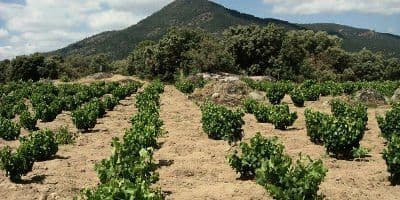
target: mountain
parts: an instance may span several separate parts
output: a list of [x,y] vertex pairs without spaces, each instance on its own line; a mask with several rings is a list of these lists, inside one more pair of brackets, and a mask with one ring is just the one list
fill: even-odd
[[375,32],[368,30],[333,24],[295,24],[276,19],[268,18],[260,18],[229,9],[208,0],[176,0],[152,15],[141,21],[137,24],[122,30],[104,32],[85,39],[53,52],[49,52],[50,55],[57,55],[66,56],[75,54],[86,55],[92,55],[102,53],[110,55],[113,60],[122,59],[128,55],[138,43],[144,40],[157,40],[164,35],[169,27],[183,25],[188,26],[199,27],[213,33],[219,33],[230,26],[239,25],[257,24],[262,26],[270,23],[274,23],[288,30],[298,30],[302,29],[323,30],[343,38],[345,50],[354,51],[360,50],[365,47],[375,51],[382,51],[388,54],[400,57],[400,37],[393,35]]

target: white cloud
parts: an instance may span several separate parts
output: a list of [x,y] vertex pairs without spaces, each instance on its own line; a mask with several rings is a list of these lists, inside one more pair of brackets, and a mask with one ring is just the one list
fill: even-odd
[[1,41],[0,45],[0,59],[10,58],[22,54],[29,54],[38,51],[48,51],[60,48],[84,38],[100,32],[105,31],[125,28],[138,22],[138,21],[151,14],[172,1],[173,0],[26,0],[24,5],[0,2],[0,20],[4,22],[3,27],[0,27],[0,37]]
[[0,39],[4,39],[8,38],[9,34],[9,32],[7,30],[3,29],[0,28]]
[[268,4],[271,4],[273,13],[282,14],[293,14],[306,15],[322,13],[332,13],[351,12],[370,13],[377,14],[390,15],[400,13],[400,0],[264,0],[262,1]]

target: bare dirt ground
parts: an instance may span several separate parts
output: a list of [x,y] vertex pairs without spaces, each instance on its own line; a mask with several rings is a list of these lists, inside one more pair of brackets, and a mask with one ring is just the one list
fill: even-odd
[[[271,199],[267,191],[252,180],[238,180],[239,176],[228,164],[226,157],[232,150],[227,142],[210,140],[201,129],[201,113],[199,107],[172,86],[167,86],[161,100],[161,117],[164,121],[166,134],[159,138],[162,147],[156,151],[155,158],[162,166],[158,171],[160,175],[160,181],[154,187],[160,187],[168,199]],[[275,130],[273,125],[258,123],[253,115],[245,115],[246,123],[244,127],[245,135],[244,141],[247,141],[258,132],[267,137],[277,136],[286,148],[286,152],[294,158],[298,158],[299,152],[308,155],[315,159],[323,159],[325,165],[329,170],[325,179],[321,186],[320,192],[327,200],[358,199],[362,200],[391,199],[400,199],[400,186],[391,186],[387,179],[389,175],[386,171],[386,165],[381,154],[384,144],[384,140],[378,136],[380,132],[375,118],[376,114],[381,114],[390,107],[382,106],[375,108],[369,108],[369,125],[361,145],[372,149],[371,157],[358,161],[337,160],[326,155],[324,147],[311,143],[306,133],[304,117],[304,108],[295,108],[286,95],[284,102],[288,103],[292,111],[297,111],[299,118],[292,127],[286,131]],[[110,143],[112,138],[124,135],[124,129],[130,127],[129,119],[136,111],[134,104],[134,97],[130,97],[104,118],[100,119],[93,132],[80,135],[75,145],[61,146],[56,158],[49,161],[35,163],[33,171],[24,177],[24,184],[17,184],[11,183],[4,173],[0,173],[0,199],[72,199],[82,188],[93,187],[98,183],[97,176],[93,168],[95,163],[111,155]],[[77,132],[72,124],[71,118],[68,113],[63,113],[52,123],[39,123],[40,128],[56,129],[63,125],[69,126],[70,131]],[[322,112],[330,112],[329,101],[332,97],[324,97],[318,102],[307,102],[306,106]],[[16,148],[19,142],[6,142],[0,139],[0,146],[9,145]]]
[[[108,111],[105,117],[99,120],[96,126],[90,133],[80,134],[74,145],[60,146],[56,157],[52,160],[35,163],[32,171],[28,175],[23,177],[23,184],[17,184],[11,183],[8,178],[4,176],[4,173],[0,173],[0,199],[13,199],[17,200],[30,199],[70,199],[79,194],[81,189],[96,186],[98,182],[97,175],[94,169],[94,164],[110,156],[112,149],[110,145],[113,137],[119,137],[123,135],[126,128],[130,127],[130,118],[136,111],[134,104],[134,95],[126,99],[121,101],[114,111]],[[72,122],[70,112],[59,114],[54,122],[46,123],[37,123],[40,129],[47,128],[54,130],[62,126],[67,126],[71,132],[78,132]],[[6,142],[1,139],[0,146],[9,145],[13,147],[18,147],[18,141],[10,142]],[[27,133],[25,130],[23,134]]]
[[155,153],[155,159],[163,162],[168,161],[173,164],[169,166],[164,166],[159,169],[160,179],[158,183],[162,190],[168,194],[167,199],[269,199],[265,190],[254,182],[238,180],[238,177],[226,161],[226,156],[230,146],[225,141],[217,141],[209,139],[203,131],[201,127],[201,113],[198,107],[185,96],[181,93],[171,86],[167,86],[161,100],[161,117],[165,124],[164,128],[168,133],[159,139],[163,146]]

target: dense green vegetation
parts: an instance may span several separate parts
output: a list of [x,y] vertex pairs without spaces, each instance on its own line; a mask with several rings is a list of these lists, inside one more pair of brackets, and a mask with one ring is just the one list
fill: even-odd
[[240,110],[233,111],[226,108],[222,106],[214,104],[210,102],[206,102],[201,106],[202,116],[202,125],[204,132],[206,132],[210,138],[220,140],[218,139],[223,139],[229,142],[229,143],[233,143],[241,140],[243,136],[243,131],[242,126],[245,124],[243,119],[244,113]]

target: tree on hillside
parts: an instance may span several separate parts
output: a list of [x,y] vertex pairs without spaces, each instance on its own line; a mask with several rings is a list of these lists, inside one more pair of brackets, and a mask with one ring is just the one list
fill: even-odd
[[236,65],[238,65],[240,69],[251,75],[259,75],[264,74],[265,70],[274,66],[281,50],[282,44],[285,34],[284,29],[273,24],[269,24],[267,27],[261,27],[256,25],[232,27],[224,31],[224,40],[227,50],[233,57]]

